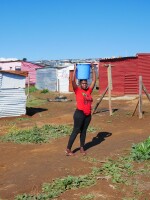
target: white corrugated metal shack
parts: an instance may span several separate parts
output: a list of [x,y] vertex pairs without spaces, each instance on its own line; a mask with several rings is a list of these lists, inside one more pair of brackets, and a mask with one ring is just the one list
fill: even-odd
[[4,117],[8,117],[19,116],[26,114],[26,101],[25,86],[25,82],[27,74],[27,72],[15,71],[0,71],[0,118]]
[[47,89],[50,91],[54,91],[63,92],[61,93],[69,92],[70,84],[70,77],[74,69],[74,64],[68,63],[66,64],[61,65],[57,65],[49,66],[44,68],[38,69],[36,71],[36,88],[40,90]]

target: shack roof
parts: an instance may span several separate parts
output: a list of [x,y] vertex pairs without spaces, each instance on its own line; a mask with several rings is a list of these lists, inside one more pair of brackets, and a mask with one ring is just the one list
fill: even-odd
[[103,58],[98,61],[102,62],[107,62],[120,61],[128,59],[135,59],[138,57],[136,56],[129,56],[125,57],[119,57],[107,58]]
[[18,75],[27,77],[28,76],[28,72],[26,71],[21,71],[7,70],[0,70],[0,73],[6,73]]

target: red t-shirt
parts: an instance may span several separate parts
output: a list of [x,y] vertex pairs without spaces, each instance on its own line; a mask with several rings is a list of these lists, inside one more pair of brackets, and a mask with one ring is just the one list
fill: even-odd
[[77,87],[74,91],[76,96],[77,108],[78,109],[83,111],[85,115],[87,115],[91,114],[91,105],[93,101],[91,94],[92,93],[92,89],[90,87],[86,90],[84,90],[79,87]]

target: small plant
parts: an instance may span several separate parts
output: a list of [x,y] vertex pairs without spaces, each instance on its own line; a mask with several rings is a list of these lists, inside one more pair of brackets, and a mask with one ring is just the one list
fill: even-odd
[[135,161],[139,161],[148,160],[150,159],[150,136],[148,139],[143,142],[136,144],[132,146],[131,155]]
[[101,161],[99,160],[98,160],[95,158],[87,156],[86,156],[81,159],[84,161],[86,161],[90,163],[97,163]]
[[44,93],[44,94],[49,92],[49,90],[48,89],[44,89],[40,92],[43,93]]
[[[29,93],[32,93],[37,91],[38,89],[34,86],[30,86],[29,89]],[[28,90],[28,88],[25,89]]]

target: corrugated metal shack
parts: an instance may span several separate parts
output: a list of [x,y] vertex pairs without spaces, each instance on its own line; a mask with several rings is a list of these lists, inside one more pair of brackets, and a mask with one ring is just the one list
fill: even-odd
[[105,90],[108,84],[107,73],[107,67],[104,66],[110,64],[112,65],[112,81],[113,87],[112,94],[117,95],[123,95],[138,94],[139,88],[139,76],[143,76],[143,82],[148,91],[150,92],[150,54],[148,53],[139,53],[135,55],[137,56],[124,57],[112,58],[100,59],[99,66],[99,93],[102,94]]
[[36,81],[36,69],[42,68],[43,67],[37,64],[33,64],[35,63],[21,61],[21,71],[27,71],[28,73],[28,77],[26,79],[26,85],[28,82],[28,80],[30,85],[35,85]]
[[25,84],[25,80],[27,76],[27,72],[11,71],[0,71],[0,118],[4,117],[8,117],[19,116],[26,114],[26,103]]
[[67,92],[72,91],[71,84],[71,76],[73,72],[74,68],[74,64],[69,63],[65,64],[64,63],[60,64],[61,63],[57,64],[56,63],[50,66],[46,66],[45,68],[39,69],[36,70],[36,80],[37,80],[36,84],[36,88],[40,90],[47,89],[50,91],[56,91],[64,93]]
[[22,71],[27,71],[28,73],[28,77],[26,79],[26,84],[28,84],[28,81],[30,85],[34,85],[36,82],[36,70],[37,68],[41,68],[43,67],[38,64],[29,62],[20,60],[8,60],[4,61],[0,61],[0,70],[7,70]]

